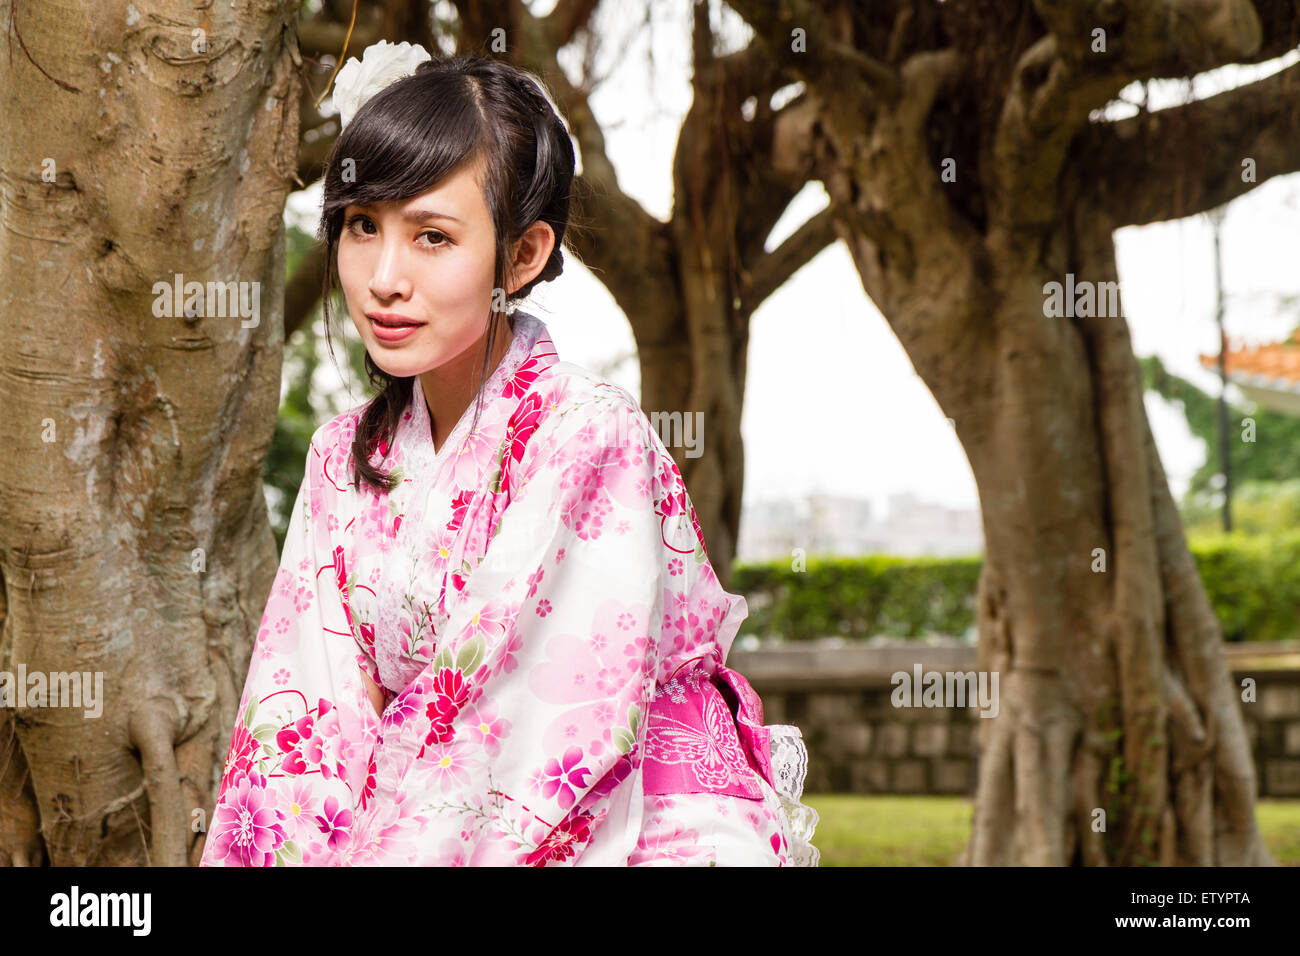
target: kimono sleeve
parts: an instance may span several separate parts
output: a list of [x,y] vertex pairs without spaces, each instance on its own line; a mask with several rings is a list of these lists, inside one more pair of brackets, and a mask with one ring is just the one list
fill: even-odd
[[377,805],[391,806],[362,837],[364,862],[430,865],[542,865],[570,862],[624,864],[636,845],[644,805],[640,769],[645,738],[645,716],[654,691],[662,604],[663,518],[655,506],[660,465],[642,412],[624,391],[606,389],[582,405],[548,417],[520,462],[508,454],[500,481],[503,495],[518,475],[519,484],[458,600],[449,597],[449,615],[433,661],[386,709],[377,757]]
[[365,694],[358,667],[357,646],[337,583],[342,553],[330,540],[329,518],[346,505],[338,474],[342,463],[318,429],[310,441],[304,479],[297,494],[280,563],[257,634],[201,863],[214,866],[337,865],[359,800],[364,800],[369,759],[379,722]]

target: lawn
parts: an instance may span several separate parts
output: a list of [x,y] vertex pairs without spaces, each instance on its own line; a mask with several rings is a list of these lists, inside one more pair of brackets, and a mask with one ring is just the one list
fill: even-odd
[[[820,850],[822,866],[951,866],[964,848],[970,833],[972,803],[968,798],[933,796],[873,796],[834,794],[805,794],[802,801],[816,810],[820,818],[812,843]],[[1259,800],[1256,813],[1266,846],[1281,865],[1300,866],[1300,800],[1274,800]]]

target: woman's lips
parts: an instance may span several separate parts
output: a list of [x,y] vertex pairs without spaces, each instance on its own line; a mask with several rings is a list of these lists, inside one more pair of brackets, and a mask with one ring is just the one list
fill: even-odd
[[417,323],[399,316],[380,314],[371,314],[367,316],[374,334],[378,339],[388,342],[394,342],[403,340],[411,336],[424,323]]

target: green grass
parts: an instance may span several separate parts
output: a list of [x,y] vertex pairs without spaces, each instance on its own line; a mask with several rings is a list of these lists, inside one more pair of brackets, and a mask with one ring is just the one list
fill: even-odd
[[[805,794],[802,801],[816,810],[820,818],[812,843],[821,851],[821,866],[952,866],[969,839],[973,805],[968,798],[935,796],[873,796],[834,794]],[[1257,818],[1265,843],[1280,865],[1300,866],[1300,800],[1261,800],[1257,805]]]
[[1279,864],[1291,866],[1300,866],[1300,800],[1262,800],[1257,803],[1257,819],[1265,844]]

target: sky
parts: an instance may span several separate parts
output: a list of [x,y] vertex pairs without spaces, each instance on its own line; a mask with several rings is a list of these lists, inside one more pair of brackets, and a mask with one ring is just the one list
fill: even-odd
[[[874,514],[886,513],[890,495],[909,493],[924,501],[960,508],[978,509],[978,493],[964,451],[887,323],[864,292],[845,245],[829,245],[757,309],[752,318],[742,432],[745,445],[744,504],[820,493],[870,499]],[[651,4],[651,27],[624,16],[639,4],[602,4],[609,38],[596,63],[610,72],[590,99],[621,187],[659,220],[668,220],[672,205],[671,163],[679,125],[690,103],[688,28],[675,4]],[[1158,355],[1166,368],[1217,395],[1218,376],[1202,367],[1196,355],[1217,351],[1212,230],[1205,217],[1198,217],[1120,230],[1115,235],[1123,304],[1137,356]],[[1283,310],[1279,297],[1300,294],[1300,175],[1267,181],[1228,206],[1221,236],[1229,336],[1252,344],[1284,338],[1300,320],[1300,309]],[[626,317],[602,285],[566,250],[564,275],[540,286],[522,307],[547,323],[561,357],[594,370],[639,395],[634,341]],[[1175,406],[1148,392],[1146,405],[1159,451],[1175,497],[1180,498],[1207,451]],[[1295,53],[1262,69],[1228,69],[1190,85],[1164,81],[1147,87],[1153,110],[1253,79],[1295,61]],[[811,183],[795,198],[767,241],[769,251],[828,202],[820,183]],[[291,196],[285,217],[313,233],[320,202],[319,186]],[[727,10],[728,50],[744,45],[745,27]]]

